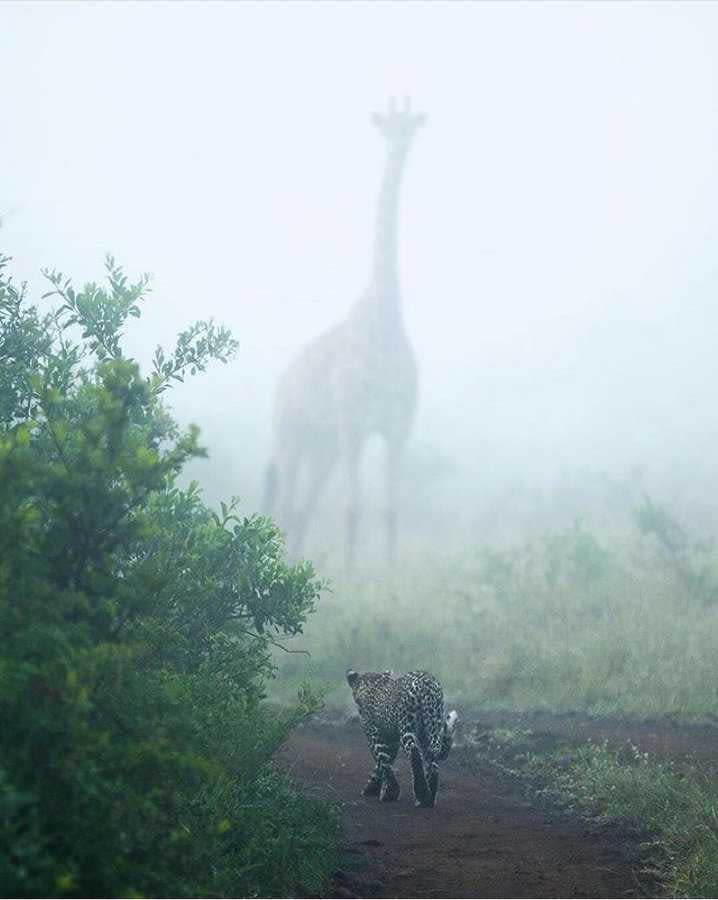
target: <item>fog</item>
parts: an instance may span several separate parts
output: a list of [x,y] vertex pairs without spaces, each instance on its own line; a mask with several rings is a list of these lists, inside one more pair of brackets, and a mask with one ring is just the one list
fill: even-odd
[[[170,347],[178,331],[197,318],[212,317],[231,327],[241,346],[237,359],[179,386],[170,399],[179,421],[198,423],[211,459],[191,467],[212,501],[238,493],[247,511],[260,506],[265,465],[269,458],[272,398],[280,373],[306,342],[341,319],[360,296],[368,277],[384,149],[369,119],[390,97],[407,95],[428,120],[412,149],[402,189],[399,247],[403,313],[419,365],[420,401],[406,469],[405,498],[414,531],[429,541],[441,521],[447,542],[498,538],[497,507],[520,528],[554,526],[556,489],[583,471],[585,484],[607,484],[627,501],[644,489],[678,506],[703,527],[714,529],[712,496],[718,483],[716,392],[718,197],[718,6],[707,3],[237,3],[5,3],[0,6],[0,79],[3,101],[0,148],[0,236],[17,278],[29,280],[35,298],[45,291],[39,269],[56,266],[78,282],[101,277],[104,253],[111,252],[132,273],[154,272],[154,294],[126,336],[126,352],[147,363],[157,342]],[[368,531],[382,500],[368,472]],[[329,522],[339,491],[332,485],[319,515]],[[560,507],[568,520],[580,511],[578,501]]]

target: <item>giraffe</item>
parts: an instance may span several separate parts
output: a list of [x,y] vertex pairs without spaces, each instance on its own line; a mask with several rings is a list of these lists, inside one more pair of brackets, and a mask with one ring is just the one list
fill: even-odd
[[[392,100],[386,113],[375,113],[371,119],[386,143],[386,161],[377,204],[372,264],[367,287],[344,320],[309,343],[284,372],[275,395],[274,422],[275,453],[267,474],[267,511],[277,515],[286,532],[290,551],[298,554],[323,486],[337,463],[343,467],[348,491],[345,532],[345,570],[349,572],[353,566],[360,509],[359,465],[365,441],[377,432],[385,441],[386,542],[388,562],[392,564],[396,554],[398,488],[404,450],[415,415],[417,400],[417,366],[402,318],[397,259],[400,184],[411,142],[426,117],[412,113],[407,99],[400,110]],[[308,472],[306,496],[297,504],[297,480],[302,467]]]

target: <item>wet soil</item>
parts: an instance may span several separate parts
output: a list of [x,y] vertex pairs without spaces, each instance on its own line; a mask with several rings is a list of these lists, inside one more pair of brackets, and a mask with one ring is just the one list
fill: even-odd
[[[401,799],[391,804],[360,796],[371,767],[369,750],[357,719],[339,724],[310,723],[294,733],[282,755],[302,781],[317,787],[342,805],[345,831],[345,864],[335,875],[329,897],[461,898],[510,897],[624,897],[659,896],[660,888],[648,873],[644,836],[609,823],[593,822],[531,798],[525,784],[502,773],[500,769],[480,760],[471,744],[456,747],[444,765],[436,809],[415,808],[406,762],[398,759],[396,769],[402,788]],[[640,735],[628,735],[639,746]],[[514,723],[514,727],[529,727],[524,722]],[[548,720],[541,724],[547,734]]]

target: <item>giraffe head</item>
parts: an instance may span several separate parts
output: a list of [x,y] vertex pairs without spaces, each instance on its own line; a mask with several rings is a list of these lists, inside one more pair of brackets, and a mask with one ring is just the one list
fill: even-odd
[[387,113],[373,113],[372,122],[386,139],[397,144],[408,144],[416,132],[426,121],[426,115],[419,113],[415,114],[411,112],[409,99],[405,96],[402,110],[398,109],[394,98],[390,99]]

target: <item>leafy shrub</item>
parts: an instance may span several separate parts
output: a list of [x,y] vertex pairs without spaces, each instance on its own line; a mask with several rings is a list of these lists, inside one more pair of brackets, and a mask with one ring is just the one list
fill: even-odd
[[711,542],[690,539],[680,522],[666,506],[655,503],[648,495],[644,495],[642,504],[634,512],[635,522],[642,535],[652,539],[657,550],[660,563],[678,580],[684,593],[689,601],[697,601],[705,605],[714,604],[718,599],[718,573],[712,556],[713,548]]
[[261,701],[272,669],[270,650],[277,636],[299,634],[321,587],[310,564],[287,565],[275,524],[261,516],[239,517],[234,500],[217,514],[203,504],[196,484],[180,489],[176,480],[186,461],[203,454],[195,427],[181,433],[162,402],[167,387],[215,359],[229,360],[238,346],[226,329],[201,321],[180,335],[173,353],[156,352],[150,376],[122,354],[120,333],[129,317],[138,317],[149,278],[130,283],[111,258],[107,263],[108,288],[90,284],[78,293],[60,273],[46,273],[61,304],[43,317],[6,275],[7,258],[0,265],[0,722],[0,884],[9,896],[258,895],[317,888],[330,864],[337,820],[318,801],[303,797],[271,763],[272,754],[299,718],[317,705],[308,691],[294,710],[268,716]]

